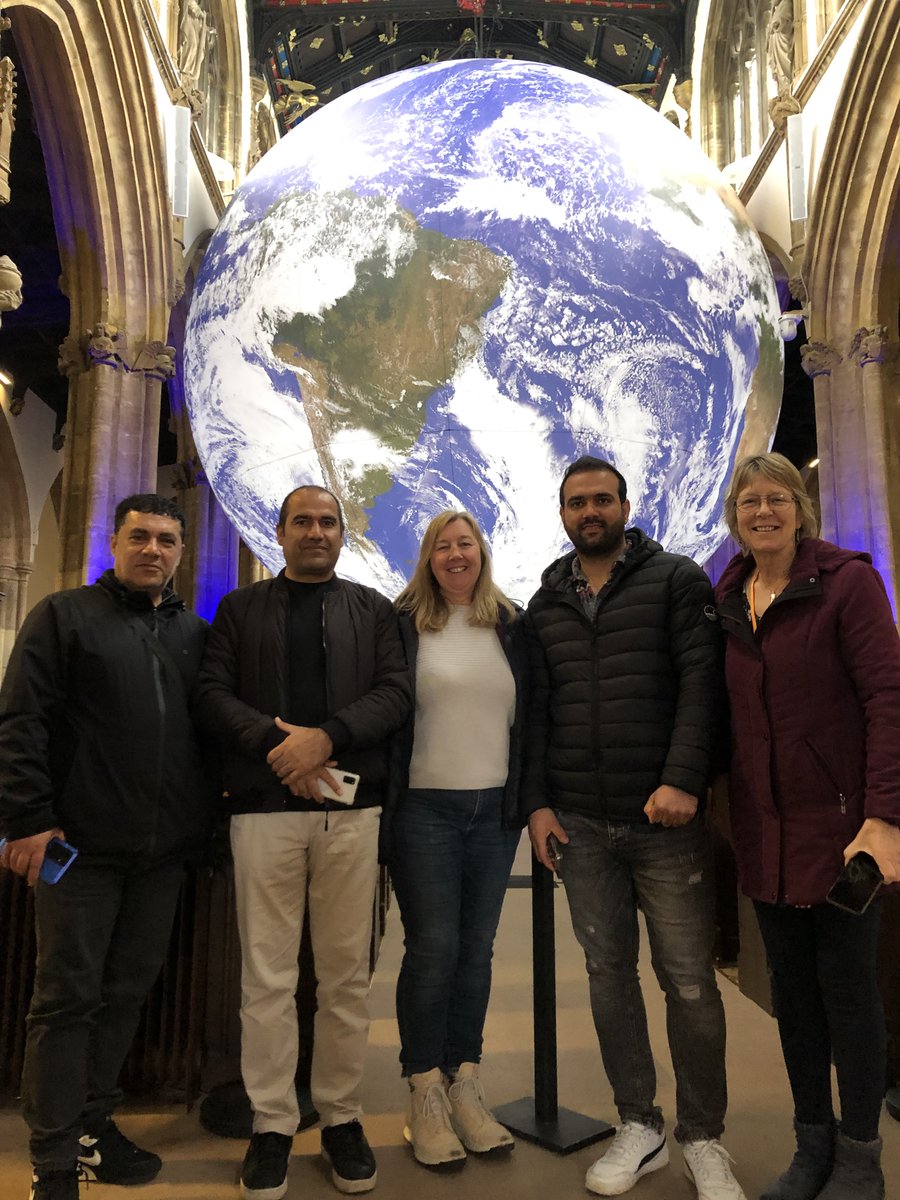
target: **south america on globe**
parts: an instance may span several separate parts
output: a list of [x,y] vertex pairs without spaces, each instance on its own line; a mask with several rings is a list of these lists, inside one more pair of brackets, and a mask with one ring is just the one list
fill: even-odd
[[705,157],[674,126],[626,94],[560,68],[507,60],[467,60],[416,68],[361,86],[314,113],[269,151],[236,192],[208,247],[191,303],[185,346],[185,384],[194,439],[217,497],[247,543],[272,571],[283,565],[274,530],[281,498],[300,483],[322,483],[340,496],[348,526],[340,573],[395,595],[412,571],[422,530],[437,510],[464,507],[478,518],[492,547],[496,578],[508,593],[527,600],[544,566],[566,545],[555,496],[564,466],[582,452],[610,458],[628,478],[633,520],[669,548],[703,560],[721,540],[721,496],[736,454],[768,449],[780,404],[782,359],[777,300],[767,256],[737,199]]

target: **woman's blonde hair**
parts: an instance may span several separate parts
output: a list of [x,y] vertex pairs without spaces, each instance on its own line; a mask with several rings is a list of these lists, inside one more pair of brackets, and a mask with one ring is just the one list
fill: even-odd
[[817,536],[819,526],[812,502],[799,471],[787,458],[778,453],[771,452],[745,457],[736,464],[724,501],[725,517],[729,532],[747,554],[739,535],[737,517],[737,497],[755,475],[762,475],[789,492],[796,503],[800,519],[800,524],[797,534],[798,541],[804,538]]
[[493,582],[490,553],[476,519],[466,511],[444,510],[432,519],[423,535],[417,564],[411,580],[394,602],[398,611],[407,612],[413,615],[417,632],[435,632],[445,628],[449,615],[449,606],[440,589],[432,571],[430,561],[436,542],[448,525],[457,520],[466,521],[480,550],[481,570],[474,589],[468,623],[475,626],[494,626],[500,618],[501,609],[511,617],[515,614],[515,607]]

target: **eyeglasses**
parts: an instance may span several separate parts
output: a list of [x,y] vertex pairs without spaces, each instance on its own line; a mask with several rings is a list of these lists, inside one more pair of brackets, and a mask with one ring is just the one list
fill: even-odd
[[739,512],[746,513],[758,511],[764,503],[772,511],[779,511],[795,503],[794,497],[779,494],[774,494],[766,497],[751,496],[742,498],[736,502],[736,507]]

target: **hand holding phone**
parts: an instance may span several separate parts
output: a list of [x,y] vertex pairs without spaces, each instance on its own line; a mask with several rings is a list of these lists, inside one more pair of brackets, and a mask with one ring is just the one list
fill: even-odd
[[550,833],[547,838],[547,852],[557,878],[561,878],[560,873],[560,867],[562,859],[562,853],[559,840],[554,834]]
[[[45,847],[43,860],[39,872],[39,878],[45,883],[56,884],[78,855],[78,850],[57,836],[50,838]],[[0,854],[8,843],[6,837],[0,841]]]
[[337,766],[327,767],[327,772],[340,784],[341,790],[340,794],[323,778],[319,779],[319,790],[323,798],[348,806],[353,805],[360,777],[356,774],[344,771]]
[[867,909],[878,893],[883,883],[883,876],[873,857],[864,852],[859,852],[848,860],[826,896],[827,902],[845,911],[861,916]]

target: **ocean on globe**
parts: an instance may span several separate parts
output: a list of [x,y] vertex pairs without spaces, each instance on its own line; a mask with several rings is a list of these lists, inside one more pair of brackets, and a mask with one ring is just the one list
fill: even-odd
[[284,564],[274,531],[281,499],[300,483],[322,483],[340,497],[348,526],[338,572],[395,596],[411,572],[424,526],[440,509],[464,507],[477,517],[491,545],[497,582],[513,597],[528,599],[543,569],[567,544],[558,515],[557,484],[567,463],[584,452],[610,459],[627,477],[633,521],[670,549],[703,560],[722,539],[721,499],[736,453],[768,449],[780,404],[782,363],[776,292],[766,254],[735,195],[708,161],[676,127],[625,93],[567,70],[522,61],[469,59],[411,69],[361,86],[313,114],[271,149],[238,189],[208,246],[191,303],[185,348],[185,384],[194,438],[213,491],[244,539],[273,572]]

